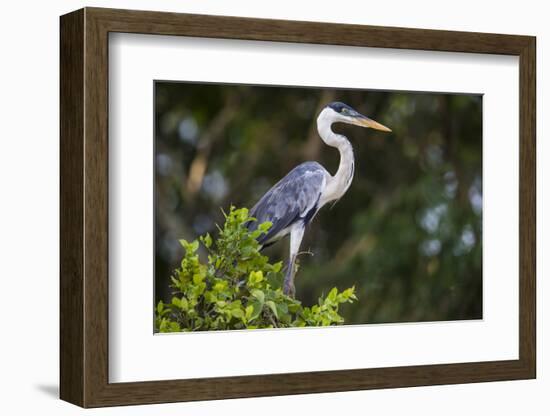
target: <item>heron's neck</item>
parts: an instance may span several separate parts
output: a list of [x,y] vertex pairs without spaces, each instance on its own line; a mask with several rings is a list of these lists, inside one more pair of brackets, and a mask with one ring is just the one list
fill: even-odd
[[323,118],[318,119],[318,129],[321,139],[328,145],[337,148],[340,154],[340,161],[338,169],[335,175],[328,180],[326,188],[322,196],[323,203],[337,200],[342,197],[349,187],[352,181],[354,172],[354,158],[353,149],[350,143],[346,137],[342,135],[334,133],[331,128],[332,120]]

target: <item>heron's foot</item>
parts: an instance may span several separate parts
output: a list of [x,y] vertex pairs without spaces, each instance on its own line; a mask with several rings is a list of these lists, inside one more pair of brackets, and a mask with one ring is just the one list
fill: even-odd
[[296,256],[292,256],[289,260],[283,284],[283,293],[293,298],[295,297],[295,290],[294,279],[297,267],[296,266]]
[[293,298],[295,298],[295,286],[293,282],[289,280],[285,279],[285,281],[283,285],[283,292],[284,294]]

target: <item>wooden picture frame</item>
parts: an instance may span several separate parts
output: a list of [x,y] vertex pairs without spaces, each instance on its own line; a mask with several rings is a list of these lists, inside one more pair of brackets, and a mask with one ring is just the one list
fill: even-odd
[[[61,159],[60,334],[60,395],[62,399],[83,407],[92,407],[343,391],[536,378],[535,292],[536,203],[535,184],[535,37],[524,36],[458,32],[198,15],[91,8],[86,8],[62,16],[60,22],[61,37],[60,52],[61,75],[60,108]],[[509,55],[519,56],[520,184],[519,354],[517,360],[330,371],[127,383],[109,383],[108,374],[108,106],[108,36],[110,32],[305,43]]]

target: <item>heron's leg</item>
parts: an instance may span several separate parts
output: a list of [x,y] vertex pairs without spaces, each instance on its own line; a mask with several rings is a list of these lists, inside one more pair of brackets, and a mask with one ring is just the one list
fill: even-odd
[[295,271],[295,265],[296,257],[299,251],[304,232],[304,226],[300,224],[292,228],[290,235],[290,249],[288,266],[284,282],[283,288],[283,292],[291,297],[295,297],[295,287],[294,283]]

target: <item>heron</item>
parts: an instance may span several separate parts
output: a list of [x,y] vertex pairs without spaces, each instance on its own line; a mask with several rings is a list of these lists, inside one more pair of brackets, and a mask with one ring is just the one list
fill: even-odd
[[255,230],[260,223],[268,222],[272,224],[268,231],[257,238],[262,249],[273,244],[290,234],[289,257],[283,285],[283,293],[295,298],[295,264],[305,230],[322,207],[330,202],[336,203],[346,192],[350,186],[354,175],[354,155],[352,145],[344,135],[334,133],[331,126],[335,123],[344,123],[391,133],[389,128],[361,114],[348,105],[340,102],[331,102],[320,111],[317,120],[317,130],[324,143],[337,149],[340,155],[339,167],[333,176],[321,164],[315,161],[304,162],[293,169],[263,195],[250,211],[250,216],[257,219],[249,224],[249,230]]

